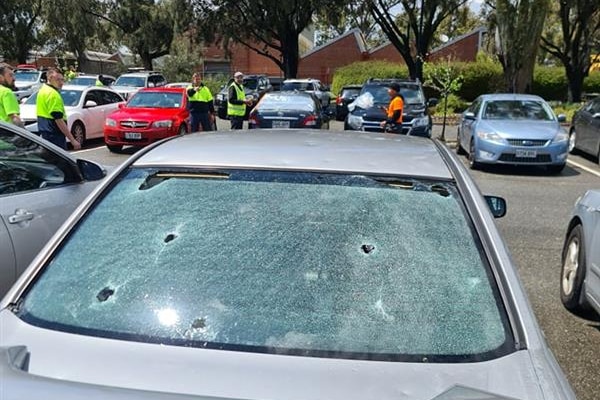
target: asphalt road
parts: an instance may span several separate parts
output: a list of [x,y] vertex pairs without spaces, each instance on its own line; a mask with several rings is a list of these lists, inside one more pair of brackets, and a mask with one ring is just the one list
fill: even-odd
[[[600,168],[595,160],[577,155],[570,155],[568,167],[558,176],[548,176],[543,168],[490,168],[472,173],[482,192],[502,196],[508,202],[508,215],[497,222],[517,265],[524,285],[536,315],[549,344],[580,400],[597,400],[600,396],[600,380],[598,376],[600,369],[600,322],[596,320],[586,320],[572,315],[563,308],[559,297],[560,257],[564,238],[572,207],[576,199],[588,189],[600,187]],[[100,143],[98,148],[85,149],[79,153],[81,157],[91,159],[107,165],[118,165],[136,150],[126,150],[126,154],[118,155],[112,154]],[[456,127],[449,125],[444,133],[448,146],[455,147]],[[441,126],[434,126],[434,138],[441,135]],[[331,130],[342,129],[342,123],[333,122]],[[228,121],[219,121],[219,128],[228,129]]]

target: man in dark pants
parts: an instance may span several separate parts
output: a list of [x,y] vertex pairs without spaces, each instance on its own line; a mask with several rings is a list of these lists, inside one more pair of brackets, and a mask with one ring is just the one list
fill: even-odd
[[388,94],[390,97],[390,102],[388,108],[383,110],[386,111],[387,119],[381,122],[380,125],[386,132],[401,134],[402,132],[402,119],[404,104],[404,100],[400,92],[400,85],[397,83],[391,83],[388,87]]
[[74,149],[77,150],[81,148],[81,144],[77,141],[69,130],[67,124],[67,118],[62,97],[60,91],[64,83],[64,78],[61,72],[54,68],[47,70],[47,84],[43,84],[37,93],[36,106],[38,125],[38,130],[41,137],[64,149],[67,149],[66,139],[68,138]]
[[246,107],[252,105],[252,99],[246,99],[245,92],[243,86],[243,73],[238,71],[234,75],[234,80],[231,84],[228,91],[228,109],[227,113],[231,123],[231,130],[243,129],[243,125],[244,117],[246,113]]
[[213,131],[214,114],[215,112],[213,98],[209,88],[203,84],[199,73],[194,73],[192,77],[192,85],[187,88],[187,92],[189,103],[191,126],[191,131],[194,132],[199,131],[200,124],[202,127],[202,131]]

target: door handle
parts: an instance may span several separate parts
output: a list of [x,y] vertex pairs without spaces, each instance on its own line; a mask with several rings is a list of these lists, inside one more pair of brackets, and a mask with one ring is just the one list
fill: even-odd
[[11,224],[17,224],[25,221],[29,221],[33,219],[35,215],[34,214],[22,209],[15,210],[15,214],[8,217],[8,222]]

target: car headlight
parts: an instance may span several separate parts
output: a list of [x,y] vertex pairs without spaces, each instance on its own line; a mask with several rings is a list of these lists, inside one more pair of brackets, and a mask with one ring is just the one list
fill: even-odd
[[159,128],[171,128],[173,123],[171,120],[163,120],[159,121],[155,121],[153,124],[154,127]]
[[116,127],[117,125],[116,121],[115,120],[110,118],[106,118],[105,123],[106,126],[111,127]]
[[480,139],[493,142],[500,143],[506,143],[504,139],[499,134],[495,133],[488,132],[482,131],[477,131],[477,135]]
[[569,136],[566,131],[561,130],[554,138],[552,141],[552,143],[558,143],[565,142],[569,140]]
[[412,120],[412,124],[413,128],[423,127],[424,126],[428,126],[429,124],[429,118],[427,116],[415,118]]
[[348,117],[348,125],[352,128],[357,130],[361,130],[363,122],[363,118],[360,116],[349,114]]

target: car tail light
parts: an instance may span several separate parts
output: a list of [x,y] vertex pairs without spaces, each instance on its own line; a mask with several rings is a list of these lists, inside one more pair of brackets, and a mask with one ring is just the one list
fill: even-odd
[[250,114],[249,116],[248,123],[251,125],[258,125],[258,119],[256,115],[257,114]]
[[316,126],[317,122],[317,118],[313,115],[306,116],[302,123],[303,126]]

